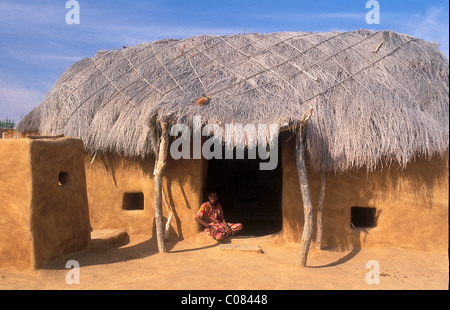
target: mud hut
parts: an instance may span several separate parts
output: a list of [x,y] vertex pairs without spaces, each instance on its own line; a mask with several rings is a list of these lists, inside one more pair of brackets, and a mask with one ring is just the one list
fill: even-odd
[[[304,148],[311,213],[308,217],[315,237],[317,217],[322,234],[317,243],[323,247],[343,249],[364,246],[390,246],[429,251],[447,251],[448,240],[449,62],[435,44],[391,31],[358,30],[346,32],[311,33],[307,32],[286,32],[265,34],[205,35],[178,40],[169,39],[108,51],[99,51],[94,57],[81,60],[67,69],[37,108],[24,118],[17,128],[19,132],[78,137],[83,140],[86,153],[85,164],[91,225],[94,229],[125,228],[131,233],[161,233],[161,225],[168,223],[169,235],[175,238],[195,238],[200,229],[193,218],[204,198],[205,188],[212,184],[219,187],[226,217],[244,222],[243,234],[278,233],[287,242],[300,242],[305,221],[304,194],[301,190],[299,155],[294,149]],[[257,148],[257,135],[265,137],[268,148],[277,149],[278,161],[274,170],[259,170],[260,158],[230,159],[200,156],[198,147],[208,141],[210,149],[222,149],[221,154],[243,145],[246,153]],[[185,125],[188,129],[189,154],[178,159],[171,156],[170,148],[181,135],[168,135],[175,124]],[[248,130],[234,130],[231,141],[225,139],[226,125],[241,125]],[[254,131],[258,124],[275,125],[275,133]],[[195,127],[205,129],[200,139],[195,139]],[[154,221],[160,210],[165,221]],[[302,122],[307,111],[312,111],[308,121]],[[161,178],[163,191],[159,194],[159,181],[154,178]],[[159,157],[163,165],[155,168]],[[205,104],[195,104],[201,98]]]

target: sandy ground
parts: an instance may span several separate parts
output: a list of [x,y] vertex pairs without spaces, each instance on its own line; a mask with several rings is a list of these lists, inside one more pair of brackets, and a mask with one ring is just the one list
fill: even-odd
[[[229,251],[219,251],[220,244],[203,238],[191,241],[168,242],[169,253],[158,253],[155,240],[145,236],[132,236],[128,244],[102,252],[86,251],[70,255],[53,261],[44,268],[32,273],[20,273],[0,270],[0,289],[16,290],[21,289],[44,290],[48,289],[65,290],[103,289],[143,290],[309,290],[313,289],[326,290],[374,290],[427,290],[431,289],[449,290],[449,266],[448,255],[421,253],[395,249],[357,249],[345,252],[311,249],[308,258],[307,267],[302,268],[295,265],[298,253],[299,244],[281,244],[276,237],[244,238],[233,239],[231,243],[258,244],[264,253]],[[77,260],[80,265],[80,284],[66,284],[66,276],[71,269],[65,269],[67,260]],[[370,259],[379,263],[379,284],[367,284],[366,276],[373,268],[366,268],[366,264]]]

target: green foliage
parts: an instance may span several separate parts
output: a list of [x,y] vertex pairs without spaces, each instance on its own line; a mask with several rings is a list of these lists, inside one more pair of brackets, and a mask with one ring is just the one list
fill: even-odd
[[8,119],[8,117],[6,117],[5,120],[0,120],[0,128],[14,128],[15,126],[15,122],[12,120]]

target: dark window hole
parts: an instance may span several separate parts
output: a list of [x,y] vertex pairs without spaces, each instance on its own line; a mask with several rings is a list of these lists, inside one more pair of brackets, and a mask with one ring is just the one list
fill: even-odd
[[60,172],[58,176],[58,186],[62,187],[64,186],[68,186],[69,184],[69,173],[65,172]]
[[135,192],[133,193],[124,193],[123,196],[122,209],[125,210],[143,210],[144,208],[144,196],[142,192]]
[[351,227],[354,228],[363,228],[372,227],[376,226],[375,220],[376,208],[372,207],[351,207]]

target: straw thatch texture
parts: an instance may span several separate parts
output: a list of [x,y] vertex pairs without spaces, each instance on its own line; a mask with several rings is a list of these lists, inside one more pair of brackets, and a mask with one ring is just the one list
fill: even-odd
[[[232,124],[276,124],[280,127],[300,121],[305,111],[312,107],[313,113],[307,128],[307,150],[311,165],[316,169],[338,172],[365,166],[371,170],[384,163],[397,162],[403,166],[416,156],[430,156],[443,153],[448,149],[449,129],[449,62],[438,49],[436,44],[388,31],[375,32],[366,30],[347,32],[312,33],[292,32],[265,34],[244,34],[221,36],[206,35],[179,40],[164,40],[106,52],[102,51],[73,65],[64,73],[39,106],[39,130],[42,135],[63,134],[82,138],[88,151],[114,151],[127,156],[146,156],[157,151],[159,135],[158,119],[164,117],[171,123],[192,124],[193,115],[201,115],[203,123]],[[209,94],[211,98],[208,104],[200,106],[194,103],[204,94]],[[17,130],[27,130],[27,124],[20,123]]]
[[35,133],[39,132],[40,122],[41,118],[40,115],[40,111],[39,107],[32,109],[26,116],[21,119],[20,123],[16,126],[16,130],[18,130],[24,133]]

